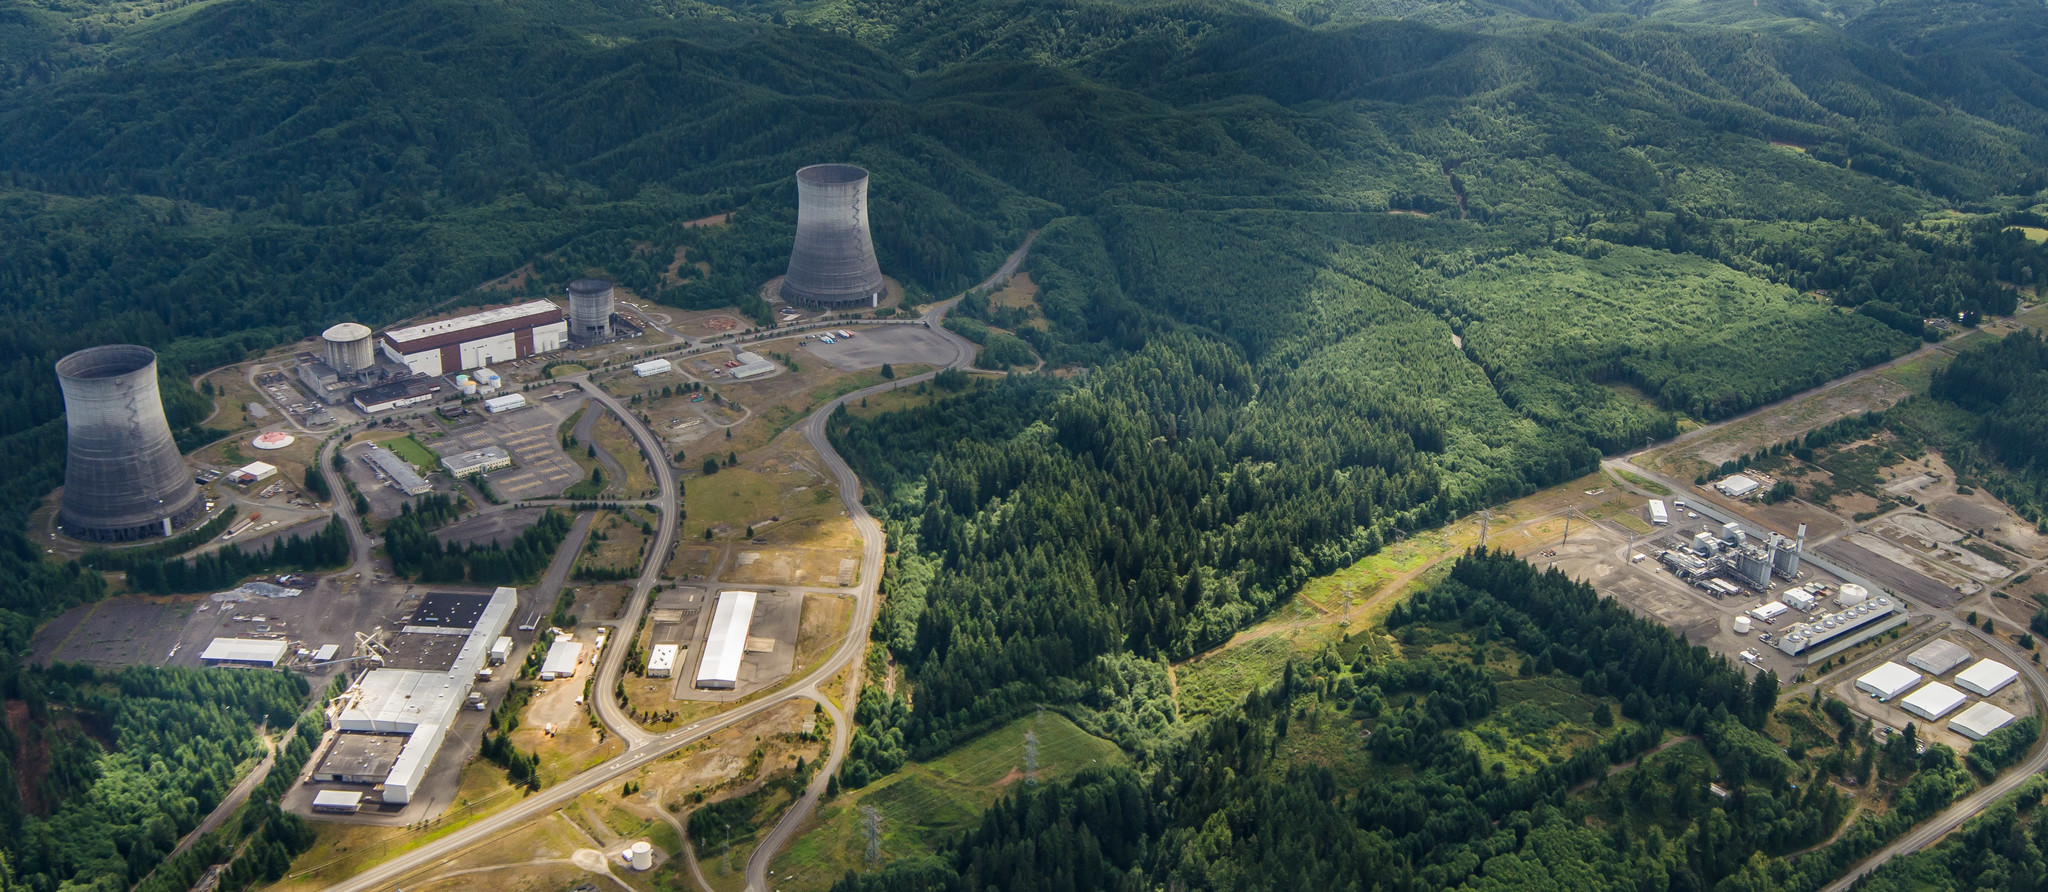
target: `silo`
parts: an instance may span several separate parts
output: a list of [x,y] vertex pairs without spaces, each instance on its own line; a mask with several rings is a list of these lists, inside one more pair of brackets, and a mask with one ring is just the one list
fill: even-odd
[[628,850],[628,863],[634,871],[646,871],[652,868],[652,852],[651,843],[644,841],[639,841],[631,845]]
[[592,278],[573,280],[568,287],[570,299],[570,333],[572,340],[580,342],[598,342],[610,339],[612,335],[611,319],[614,309],[614,284],[608,280]]
[[341,376],[350,376],[374,365],[371,328],[357,323],[345,322],[331,327],[323,333],[326,349],[326,361]]
[[79,350],[55,364],[66,405],[67,465],[59,521],[70,536],[93,541],[123,541],[168,534],[172,526],[187,521],[201,511],[200,493],[179,452],[165,418],[158,387],[156,355],[149,348],[132,345],[109,345]]
[[797,172],[799,209],[798,222],[789,267],[780,291],[790,303],[835,307],[875,307],[886,289],[873,249],[867,214],[868,171],[855,165],[823,164],[804,167]]

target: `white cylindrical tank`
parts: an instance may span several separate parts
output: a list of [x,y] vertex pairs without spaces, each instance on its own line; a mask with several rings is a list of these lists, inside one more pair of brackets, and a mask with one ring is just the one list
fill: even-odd
[[629,863],[633,870],[640,871],[645,871],[653,867],[651,844],[645,841],[633,843],[629,850]]
[[1841,587],[1839,593],[1835,599],[1837,605],[1845,607],[1858,605],[1863,603],[1870,597],[1867,589],[1860,585],[1853,583],[1844,583]]
[[1734,621],[1734,631],[1738,634],[1746,634],[1750,632],[1752,627],[1752,621],[1750,617],[1746,616],[1738,616]]
[[459,382],[459,388],[461,393],[466,396],[472,396],[477,394],[478,388],[475,382],[466,380]]

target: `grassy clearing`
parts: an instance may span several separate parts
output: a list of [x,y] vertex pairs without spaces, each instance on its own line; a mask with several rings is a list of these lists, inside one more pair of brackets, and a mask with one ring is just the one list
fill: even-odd
[[410,434],[387,441],[382,444],[407,461],[428,471],[433,471],[440,467],[439,458],[435,453]]
[[1672,495],[1672,491],[1666,486],[1633,473],[1617,469],[1616,473],[1627,482],[1646,491],[1662,496]]
[[592,426],[592,435],[600,447],[610,454],[626,471],[628,477],[613,488],[626,494],[652,494],[656,491],[651,472],[637,442],[625,428],[622,421],[614,414],[608,412]]
[[987,807],[1016,784],[1025,782],[1026,731],[1035,735],[1039,781],[1062,777],[1093,763],[1122,763],[1125,757],[1114,744],[1087,734],[1060,714],[1048,711],[1011,722],[933,761],[906,764],[901,770],[861,790],[851,791],[825,803],[807,829],[774,862],[778,890],[797,892],[826,889],[848,871],[864,866],[863,812],[871,807],[880,819],[882,863],[929,854],[940,841],[973,825]]
[[576,363],[566,363],[552,366],[549,372],[549,378],[560,378],[583,373],[589,370],[586,366]]
[[2023,226],[2008,227],[2008,231],[2013,230],[2018,230],[2029,240],[2037,242],[2048,242],[2048,228]]
[[703,529],[723,523],[732,526],[736,533],[753,521],[765,519],[776,514],[781,500],[781,486],[764,473],[743,467],[721,469],[717,474],[694,478],[688,482],[686,504],[689,519],[686,529],[700,534]]
[[[1501,765],[1501,772],[1511,778],[1528,774],[1542,767],[1562,763],[1575,751],[1596,741],[1611,730],[1595,727],[1593,720],[1594,707],[1603,700],[1579,693],[1577,681],[1556,675],[1498,680],[1499,707],[1485,719],[1462,732],[1485,766]],[[1624,727],[1633,724],[1625,720],[1619,720]]]

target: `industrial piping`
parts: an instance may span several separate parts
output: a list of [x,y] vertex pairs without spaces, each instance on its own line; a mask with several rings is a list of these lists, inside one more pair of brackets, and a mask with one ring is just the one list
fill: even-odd
[[68,355],[55,364],[66,406],[67,466],[58,522],[69,536],[92,541],[125,541],[170,534],[173,528],[197,515],[202,507],[199,490],[179,451],[166,420],[159,391],[156,354],[144,346],[107,344]]
[[874,253],[867,214],[868,171],[850,164],[822,164],[805,167],[796,172],[799,205],[797,227],[788,270],[781,287],[782,297],[791,303],[830,307],[876,307],[885,292],[885,284]]

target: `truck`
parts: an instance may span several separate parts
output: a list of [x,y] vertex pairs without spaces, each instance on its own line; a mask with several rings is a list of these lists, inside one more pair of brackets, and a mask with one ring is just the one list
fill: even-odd
[[1662,500],[1652,499],[1648,503],[1651,524],[1659,526],[1668,525],[1670,519],[1665,504]]

